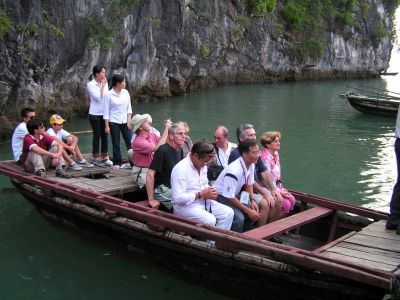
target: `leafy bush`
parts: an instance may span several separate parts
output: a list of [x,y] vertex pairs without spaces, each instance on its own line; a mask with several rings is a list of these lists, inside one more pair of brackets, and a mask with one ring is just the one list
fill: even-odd
[[5,15],[4,11],[0,8],[0,38],[3,38],[8,31],[12,28],[12,23],[10,19]]
[[238,17],[238,21],[244,26],[246,27],[250,27],[252,23],[250,18],[241,15],[241,16]]
[[200,54],[204,59],[208,57],[210,53],[210,51],[207,45],[203,44],[202,44],[199,49]]
[[109,49],[114,46],[113,41],[113,31],[111,27],[106,25],[100,17],[95,16],[87,18],[85,26],[88,34],[91,40],[92,47],[98,45],[105,49]]
[[275,7],[276,3],[276,0],[247,0],[249,6],[252,14],[257,15],[263,15],[263,14],[272,12]]
[[372,34],[375,39],[379,40],[385,37],[389,34],[387,30],[380,24],[378,24],[373,31]]
[[237,27],[233,27],[232,31],[235,37],[240,40],[243,39],[244,35],[244,30],[240,29],[242,28]]
[[281,12],[283,18],[287,21],[290,26],[291,30],[297,31],[301,29],[303,22],[304,24],[306,14],[305,9],[305,8],[298,4],[293,2],[287,2],[284,6]]
[[311,38],[302,42],[297,49],[297,50],[299,57],[303,59],[308,57],[316,59],[322,57],[324,53],[325,49],[325,47],[324,43],[321,39],[315,38]]

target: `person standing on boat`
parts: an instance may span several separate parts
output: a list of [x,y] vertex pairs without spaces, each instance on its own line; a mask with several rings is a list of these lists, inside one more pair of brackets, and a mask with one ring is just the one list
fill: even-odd
[[240,143],[237,149],[240,153],[240,157],[226,167],[218,177],[213,186],[217,191],[219,195],[217,199],[220,203],[224,204],[232,208],[234,212],[234,216],[231,230],[237,232],[243,232],[251,229],[252,224],[259,221],[262,216],[253,191],[253,186],[255,182],[254,173],[255,175],[255,165],[259,157],[259,148],[255,139],[249,139]]
[[182,145],[184,144],[186,132],[184,126],[178,123],[173,123],[168,131],[168,136],[167,143],[162,145],[155,151],[153,159],[149,167],[146,178],[146,189],[150,206],[157,209],[162,204],[163,208],[168,211],[172,211],[171,182],[170,184],[172,170],[179,161],[183,159]]
[[[50,118],[50,124],[51,128],[48,128],[47,132],[49,135],[54,137],[57,142],[63,146],[63,157],[65,161],[69,164],[68,167],[72,170],[78,171],[83,169],[81,167],[91,168],[95,166],[88,162],[82,155],[79,148],[78,143],[78,137],[71,134],[63,128],[63,124],[65,121],[61,116],[57,114],[53,114]],[[68,155],[67,150],[74,156],[78,159],[78,164]]]
[[26,134],[28,134],[27,125],[28,122],[32,119],[36,118],[36,114],[34,110],[31,108],[23,108],[20,113],[23,121],[16,127],[12,136],[12,148],[14,159],[19,165],[21,162],[20,160],[21,158],[23,146],[23,141]]
[[147,172],[152,160],[155,152],[161,144],[165,144],[168,136],[168,130],[172,124],[170,120],[168,119],[164,121],[164,129],[161,136],[153,132],[151,124],[152,124],[152,117],[148,114],[135,114],[132,119],[132,132],[136,134],[136,138],[132,142],[131,146],[134,152],[133,160],[134,164],[132,171],[132,176],[141,189],[145,185]]
[[268,168],[272,177],[274,183],[275,183],[277,191],[280,193],[283,199],[282,204],[282,216],[287,216],[293,209],[296,201],[293,195],[286,190],[283,186],[281,179],[281,170],[280,159],[278,151],[280,148],[281,133],[277,131],[273,132],[266,132],[261,135],[260,141],[264,148],[261,152],[261,158],[263,162]]
[[108,85],[106,75],[106,70],[104,66],[100,65],[96,65],[93,69],[93,72],[90,78],[92,79],[87,85],[87,92],[90,98],[89,115],[89,119],[93,133],[92,148],[92,152],[94,160],[93,162],[97,165],[100,161],[100,152],[99,143],[101,139],[101,155],[104,160],[106,166],[112,166],[113,164],[108,155],[108,137],[105,131],[105,123],[103,118],[104,102],[104,97],[108,91]]
[[392,230],[396,229],[396,233],[400,235],[400,107],[397,114],[395,134],[396,141],[395,139],[395,150],[397,165],[397,180],[395,186],[394,186],[390,204],[390,214],[387,220],[386,227],[387,229]]
[[214,136],[215,143],[216,149],[216,164],[225,168],[228,164],[230,154],[233,149],[237,148],[237,144],[233,143],[229,141],[229,133],[228,129],[224,126],[220,125],[215,129]]
[[191,151],[185,158],[175,165],[171,174],[171,184],[174,214],[199,222],[203,223],[223,229],[230,230],[234,215],[233,209],[216,201],[218,196],[217,190],[208,184],[207,171],[207,165],[211,163],[215,154],[214,146],[208,142],[204,141],[198,141],[192,146]]
[[121,133],[128,151],[131,147],[132,132],[131,129],[131,114],[132,116],[131,98],[128,91],[125,89],[126,85],[125,76],[120,74],[114,74],[112,78],[112,85],[110,91],[104,96],[104,113],[103,117],[105,122],[105,133],[111,133],[111,137],[113,146],[113,158],[114,168],[128,167],[126,165],[122,166],[122,157],[120,147],[120,135]]
[[65,162],[62,156],[63,147],[52,137],[46,133],[45,128],[42,121],[38,119],[32,119],[27,124],[28,134],[24,137],[21,164],[27,172],[32,173],[41,177],[46,177],[45,170],[51,166],[56,167],[56,176],[63,178],[70,178],[71,174],[65,172],[63,169]]

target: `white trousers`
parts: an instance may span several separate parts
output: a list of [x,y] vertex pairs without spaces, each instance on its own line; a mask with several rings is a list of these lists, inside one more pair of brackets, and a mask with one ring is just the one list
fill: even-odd
[[194,221],[204,223],[210,225],[215,226],[222,229],[230,230],[232,224],[234,213],[233,209],[225,205],[220,203],[215,200],[207,200],[199,199],[201,200],[196,200],[189,205],[180,205],[174,204],[174,214],[181,216]]

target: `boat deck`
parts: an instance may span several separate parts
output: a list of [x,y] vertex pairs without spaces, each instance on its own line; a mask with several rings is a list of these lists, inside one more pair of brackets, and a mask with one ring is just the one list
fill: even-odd
[[387,230],[385,227],[385,219],[369,225],[358,232],[352,232],[347,235],[337,243],[327,245],[317,251],[324,256],[347,261],[355,264],[359,264],[384,271],[393,272],[400,275],[400,235],[397,235],[395,230]]
[[[46,170],[47,178],[67,184],[71,184],[77,187],[104,194],[113,195],[117,196],[136,191],[138,190],[138,186],[133,180],[130,169],[115,169],[102,165],[91,168],[84,168],[80,171],[67,170],[73,177],[68,179],[64,178],[55,177],[55,169],[50,169]],[[5,161],[1,163],[25,173],[22,167],[17,165],[14,161]]]

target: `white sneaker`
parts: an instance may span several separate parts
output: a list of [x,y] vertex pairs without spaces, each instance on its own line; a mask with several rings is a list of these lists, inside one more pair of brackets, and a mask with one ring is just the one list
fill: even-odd
[[120,168],[123,169],[131,169],[132,168],[130,164],[131,163],[124,163],[126,164],[121,164]]
[[80,165],[83,167],[90,168],[94,167],[94,164],[89,163],[87,160],[83,160],[85,161],[79,162],[79,166]]
[[109,159],[106,159],[104,162],[105,165],[111,167],[113,166],[113,162]]
[[72,163],[74,164],[71,164],[67,167],[70,169],[76,171],[78,171],[82,170],[82,166],[81,168],[77,163]]

